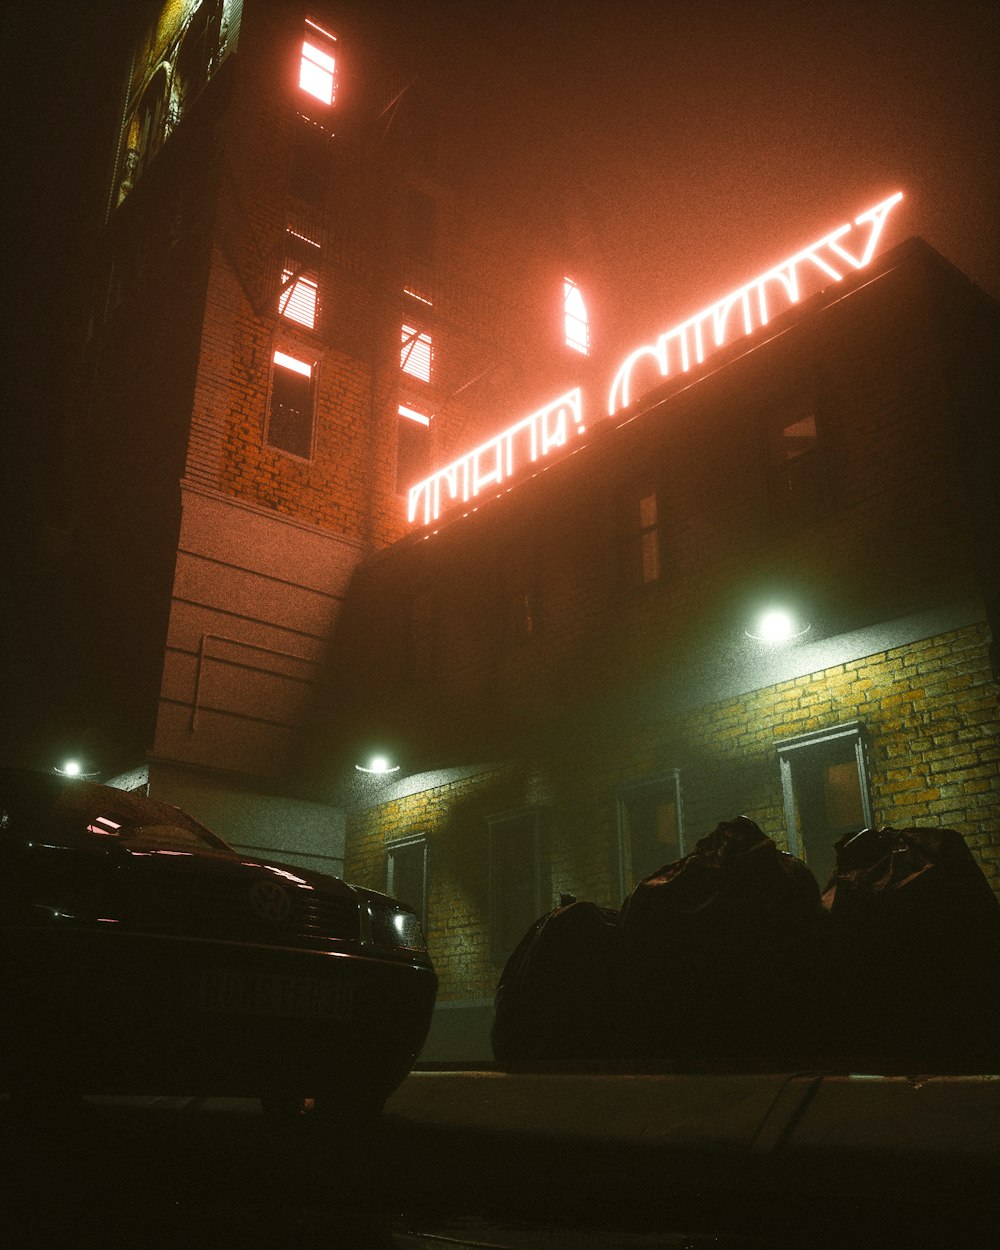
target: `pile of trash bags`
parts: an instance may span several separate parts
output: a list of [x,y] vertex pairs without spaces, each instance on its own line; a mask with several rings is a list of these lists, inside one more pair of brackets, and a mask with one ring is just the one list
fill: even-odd
[[1000,905],[958,831],[926,828],[863,830],[837,842],[837,868],[823,893],[807,865],[779,849],[754,821],[742,816],[722,823],[685,856],[640,882],[618,912],[569,897],[533,925],[507,962],[498,985],[492,1034],[494,1054],[501,1063],[579,1065],[655,1071],[829,1070],[871,1072],[1000,1072]]

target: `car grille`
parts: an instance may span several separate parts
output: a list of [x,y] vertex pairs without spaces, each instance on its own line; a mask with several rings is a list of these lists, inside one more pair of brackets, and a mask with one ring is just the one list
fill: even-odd
[[292,883],[280,883],[267,873],[244,871],[206,872],[162,869],[148,875],[157,906],[154,910],[156,928],[179,935],[212,937],[286,945],[301,945],[321,948],[334,941],[357,939],[359,932],[358,905],[353,895],[328,893]]

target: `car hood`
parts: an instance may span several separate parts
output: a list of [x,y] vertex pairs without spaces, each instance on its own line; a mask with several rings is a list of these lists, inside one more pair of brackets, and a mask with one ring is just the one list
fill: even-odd
[[133,926],[184,935],[295,945],[324,946],[331,942],[356,940],[359,935],[359,897],[354,888],[337,878],[302,868],[253,857],[210,852],[182,852],[165,849],[125,849],[126,876],[134,879],[133,902],[141,895],[145,907],[131,917]]

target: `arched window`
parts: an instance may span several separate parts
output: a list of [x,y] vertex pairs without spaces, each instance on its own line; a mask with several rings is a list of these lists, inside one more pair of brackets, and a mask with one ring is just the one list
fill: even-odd
[[589,355],[589,327],[586,308],[581,291],[575,281],[566,276],[564,280],[564,332],[566,345],[585,355]]
[[137,112],[138,127],[136,176],[142,172],[159,149],[166,135],[168,123],[168,108],[170,93],[170,83],[167,65],[163,64],[157,70],[144,90]]

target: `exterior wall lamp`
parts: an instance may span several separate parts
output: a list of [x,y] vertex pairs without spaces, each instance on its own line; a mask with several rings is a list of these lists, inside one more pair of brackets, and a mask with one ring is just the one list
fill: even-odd
[[399,771],[400,765],[392,766],[387,758],[383,756],[374,756],[369,761],[367,765],[355,764],[355,770],[371,775],[385,776]]
[[80,761],[73,759],[65,760],[62,767],[54,766],[54,772],[62,776],[73,778],[87,779],[98,776],[98,771],[86,771]]
[[753,628],[745,630],[746,636],[756,641],[772,645],[779,645],[798,640],[810,631],[811,623],[803,623],[785,608],[769,608],[760,615]]

